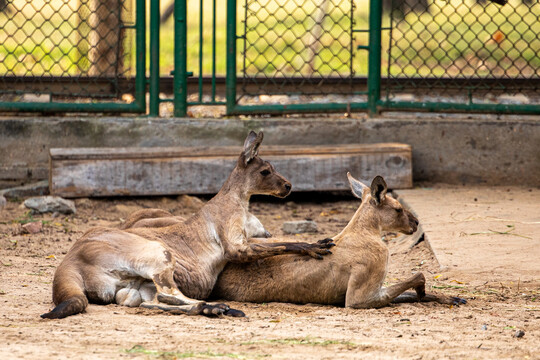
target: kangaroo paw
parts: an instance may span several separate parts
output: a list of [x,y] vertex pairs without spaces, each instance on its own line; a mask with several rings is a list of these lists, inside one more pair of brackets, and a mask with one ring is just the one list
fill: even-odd
[[328,255],[333,253],[328,249],[334,246],[333,239],[327,238],[326,239],[320,240],[316,243],[312,244],[308,244],[305,248],[305,254],[306,254],[312,257],[320,260],[323,259],[323,255]]
[[316,245],[317,244],[322,248],[330,248],[336,245],[333,241],[333,239],[329,238],[325,238],[325,239],[317,241]]

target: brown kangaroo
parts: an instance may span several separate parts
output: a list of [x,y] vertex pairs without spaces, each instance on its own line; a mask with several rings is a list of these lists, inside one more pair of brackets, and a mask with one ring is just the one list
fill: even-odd
[[90,229],[75,243],[55,272],[53,284],[53,300],[56,306],[53,310],[40,316],[44,318],[62,318],[85,311],[88,301],[99,304],[116,303],[120,305],[163,309],[181,313],[210,315],[227,314],[237,316],[243,313],[230,309],[224,304],[207,304],[199,299],[207,299],[219,275],[227,262],[247,262],[285,253],[305,254],[318,258],[330,253],[329,248],[334,245],[328,238],[315,244],[303,243],[279,243],[263,244],[249,241],[245,229],[248,218],[248,204],[251,194],[262,194],[284,197],[290,193],[292,185],[269,164],[258,156],[258,149],[264,136],[250,131],[236,166],[216,196],[209,201],[195,214],[187,220],[170,226],[155,228],[118,229],[99,227]]
[[[386,288],[382,287],[387,271],[389,256],[388,247],[380,240],[383,232],[401,232],[410,235],[417,230],[418,220],[396,200],[386,195],[387,185],[382,177],[376,176],[369,188],[348,174],[348,178],[353,194],[361,200],[361,204],[347,226],[337,235],[332,238],[336,245],[332,255],[327,256],[323,262],[316,262],[311,259],[288,255],[264,259],[250,264],[229,264],[220,275],[211,297],[237,301],[260,302],[279,302],[332,304],[355,308],[373,308],[385,306],[391,302],[434,301],[445,304],[456,304],[465,303],[464,299],[425,294],[425,279],[423,273],[418,273],[405,281]],[[417,293],[402,293],[412,287]]]

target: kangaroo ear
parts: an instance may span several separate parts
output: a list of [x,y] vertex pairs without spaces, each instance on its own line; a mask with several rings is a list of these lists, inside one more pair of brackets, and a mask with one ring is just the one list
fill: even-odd
[[373,199],[377,205],[379,205],[384,201],[387,191],[387,185],[383,178],[381,176],[377,176],[373,179],[370,189],[371,187],[371,194]]
[[244,167],[254,158],[258,155],[258,149],[262,142],[263,138],[263,132],[259,132],[257,135],[254,131],[251,131],[245,139],[243,151],[241,155],[243,161]]
[[351,190],[354,196],[361,199],[364,193],[368,187],[358,180],[353,177],[350,173],[351,172],[347,172],[347,174],[348,180],[350,184]]

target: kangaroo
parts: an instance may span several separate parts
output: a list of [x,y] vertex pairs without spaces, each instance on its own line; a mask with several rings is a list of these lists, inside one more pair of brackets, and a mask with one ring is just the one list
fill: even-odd
[[[171,212],[159,209],[151,208],[139,210],[129,215],[125,222],[119,227],[120,229],[139,228],[154,228],[170,226],[187,220],[181,216],[174,216]],[[248,213],[247,216],[245,226],[246,233],[248,238],[268,238],[272,237],[271,233],[266,230],[260,221],[255,215]]]
[[231,309],[224,304],[208,304],[201,300],[209,296],[219,274],[228,262],[248,262],[276,255],[288,253],[303,254],[318,258],[331,253],[328,249],[334,245],[328,238],[315,244],[303,243],[279,243],[263,244],[251,241],[246,237],[245,224],[249,217],[247,207],[252,194],[265,194],[283,198],[291,192],[291,185],[272,165],[258,156],[258,150],[263,138],[263,133],[250,132],[245,141],[243,150],[234,169],[218,193],[188,220],[164,227],[119,229],[97,227],[88,230],[71,248],[55,272],[53,284],[53,301],[56,307],[51,311],[40,316],[44,318],[61,318],[83,312],[90,302],[101,304],[115,303],[126,306],[139,306],[189,314],[243,316],[242,312]]
[[[387,246],[381,241],[382,232],[400,232],[411,235],[417,230],[418,220],[396,200],[387,195],[387,185],[381,176],[374,177],[370,189],[347,173],[348,178],[353,195],[361,199],[361,204],[347,226],[337,235],[332,238],[336,244],[332,255],[327,256],[324,262],[319,263],[307,258],[288,255],[264,259],[250,264],[229,264],[219,277],[211,297],[236,301],[261,302],[287,302],[304,304],[311,303],[342,305],[354,308],[376,308],[386,306],[391,302],[434,301],[445,304],[457,304],[466,303],[464,299],[425,294],[425,276],[420,272],[403,282],[386,288],[382,286],[387,273],[389,254]],[[403,293],[412,287],[416,293]]]

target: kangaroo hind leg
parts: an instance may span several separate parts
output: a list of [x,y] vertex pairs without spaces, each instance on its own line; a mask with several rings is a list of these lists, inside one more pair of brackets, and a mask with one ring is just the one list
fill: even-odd
[[407,280],[403,282],[396,284],[386,288],[382,288],[382,278],[378,279],[370,278],[365,272],[364,276],[357,276],[349,282],[346,298],[346,306],[356,308],[377,308],[385,306],[393,301],[397,297],[409,289],[413,288],[420,299],[425,296],[425,276],[421,273],[417,273]]
[[[179,290],[174,280],[174,266],[176,262],[173,255],[160,244],[155,242],[157,247],[151,251],[145,252],[146,256],[143,262],[139,257],[137,263],[144,265],[139,267],[141,276],[147,279],[151,279],[155,287],[155,293],[154,298],[150,301],[145,301],[140,304],[141,307],[153,309],[158,309],[171,312],[192,315],[199,315],[214,316],[231,313],[230,316],[237,316],[238,311],[232,311],[226,304],[208,304],[203,301],[187,297]],[[148,291],[142,291],[143,299],[145,294]],[[148,245],[146,247],[148,251]]]

